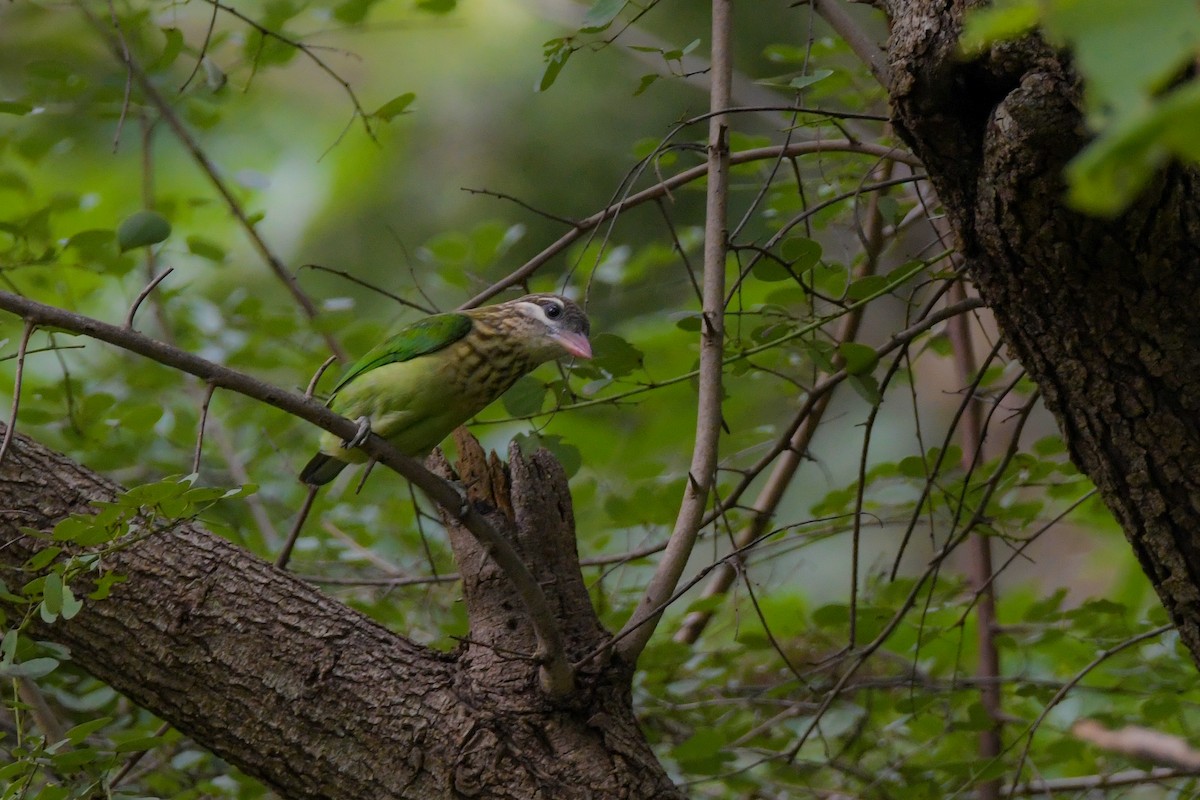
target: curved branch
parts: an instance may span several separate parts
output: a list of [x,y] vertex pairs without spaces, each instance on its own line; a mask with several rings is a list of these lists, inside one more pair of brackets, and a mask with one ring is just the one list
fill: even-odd
[[[348,440],[356,434],[357,425],[314,400],[272,385],[132,331],[6,292],[0,292],[0,308],[21,317],[30,325],[57,328],[97,339],[198,377],[215,387],[225,388],[280,409]],[[558,663],[565,658],[561,635],[544,593],[510,543],[471,505],[464,506],[460,495],[453,485],[435,475],[377,435],[372,435],[360,447],[368,455],[403,476],[445,509],[476,537],[512,582],[529,614],[538,639],[539,653],[548,665]]]
[[[498,294],[505,289],[521,284],[554,257],[565,250],[581,237],[604,222],[633,207],[669,195],[675,189],[708,175],[710,166],[707,162],[688,169],[608,206],[592,215],[573,223],[573,228],[520,267],[461,305],[460,309],[475,307]],[[836,140],[797,142],[786,145],[750,149],[729,154],[729,166],[764,160],[772,160],[826,152],[847,152],[887,159],[919,168],[922,163],[906,151],[894,147],[845,139]]]
[[[149,102],[156,110],[219,194],[271,271],[285,286],[308,319],[313,320],[317,315],[316,305],[300,287],[292,274],[269,247],[217,171],[216,167],[209,159],[178,116],[131,54],[124,50],[120,42],[88,8],[84,2],[77,2],[77,6],[119,60],[123,63]],[[330,348],[343,362],[347,356],[337,341],[326,331],[321,334]]]
[[662,605],[674,592],[693,549],[715,477],[719,437],[722,423],[722,381],[724,365],[724,324],[726,257],[729,248],[727,223],[730,158],[728,117],[721,112],[730,106],[732,66],[732,0],[712,0],[712,76],[710,111],[715,112],[709,121],[707,192],[705,222],[702,316],[699,364],[699,386],[695,443],[683,499],[666,551],[636,608],[619,635],[629,634],[616,646],[624,662],[634,664],[654,632],[663,612]]

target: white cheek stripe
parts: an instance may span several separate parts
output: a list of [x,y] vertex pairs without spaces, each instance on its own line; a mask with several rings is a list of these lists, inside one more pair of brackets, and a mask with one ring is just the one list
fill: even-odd
[[526,301],[518,304],[518,307],[522,313],[539,321],[548,326],[552,326],[552,321],[546,316],[545,311],[542,306],[536,303]]

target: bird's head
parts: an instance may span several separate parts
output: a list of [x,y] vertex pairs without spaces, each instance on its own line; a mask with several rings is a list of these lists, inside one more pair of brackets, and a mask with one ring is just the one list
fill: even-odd
[[547,360],[567,354],[586,359],[593,357],[588,337],[590,327],[588,319],[583,311],[576,303],[562,296],[551,294],[532,294],[501,304],[497,309],[504,308],[514,333],[524,339],[537,354]]

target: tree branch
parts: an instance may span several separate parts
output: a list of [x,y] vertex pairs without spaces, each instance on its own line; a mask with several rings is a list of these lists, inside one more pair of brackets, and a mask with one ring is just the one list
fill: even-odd
[[700,347],[699,386],[695,443],[682,503],[666,550],[637,607],[619,635],[627,635],[617,644],[619,656],[627,663],[634,664],[654,632],[663,612],[663,602],[673,594],[693,549],[715,477],[722,414],[721,410],[724,351],[724,318],[726,259],[729,246],[727,224],[728,182],[730,162],[728,117],[721,112],[730,106],[732,66],[732,0],[712,0],[712,74],[708,150],[708,176],[705,224],[702,318]]
[[[285,286],[308,319],[315,319],[317,312],[315,304],[300,287],[292,274],[270,248],[219,175],[217,170],[170,105],[131,54],[123,48],[121,43],[87,7],[86,2],[77,2],[76,5],[96,31],[104,38],[109,48],[126,67],[150,104],[155,107],[168,126],[216,190],[272,272]],[[334,337],[326,331],[321,333],[331,351],[345,362],[346,354]]]
[[[102,566],[124,578],[103,601],[88,601],[74,618],[48,623],[33,613],[28,634],[65,645],[78,665],[291,800],[424,800],[454,796],[535,797],[582,800],[596,796],[681,800],[638,731],[629,702],[628,673],[603,669],[590,676],[591,685],[568,706],[552,702],[540,689],[528,663],[506,662],[502,689],[462,654],[438,653],[396,635],[301,580],[184,520],[106,552]],[[118,501],[122,487],[17,433],[9,456],[0,471],[0,580],[17,587],[32,579],[27,560],[48,544],[43,538],[23,535],[22,526],[48,530],[65,515],[94,512],[94,502]],[[577,569],[574,578],[582,604],[589,602]],[[73,586],[81,599],[90,589],[82,576]]]
[[[650,201],[669,195],[675,189],[707,175],[711,166],[707,162],[686,170],[610,205],[586,218],[572,223],[573,228],[524,264],[461,305],[460,309],[475,307],[510,287],[521,284],[548,262],[594,228],[629,209]],[[784,146],[754,148],[729,154],[729,166],[763,160],[772,160],[826,152],[858,153],[919,167],[922,163],[905,151],[888,146],[844,139],[793,143]]]
[[881,86],[886,87],[890,86],[890,73],[887,63],[886,52],[874,41],[866,33],[850,15],[839,0],[808,0],[811,6],[850,47],[869,69]]
[[[271,385],[130,330],[50,306],[7,292],[0,292],[0,308],[22,317],[30,325],[54,327],[100,340],[198,377],[215,387],[225,388],[283,410],[348,440],[356,434],[357,424],[338,415],[316,401]],[[538,638],[539,650],[550,663],[563,654],[562,638],[543,592],[510,543],[472,506],[463,507],[459,492],[449,483],[432,474],[417,461],[405,455],[379,436],[372,434],[360,449],[406,478],[453,515],[480,541],[511,581],[533,621]]]

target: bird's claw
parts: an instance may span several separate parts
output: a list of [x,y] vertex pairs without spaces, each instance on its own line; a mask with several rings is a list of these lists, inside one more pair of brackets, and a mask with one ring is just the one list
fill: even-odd
[[353,437],[343,442],[344,449],[351,449],[359,446],[365,442],[371,433],[370,419],[366,416],[360,416],[356,421],[358,426],[357,430]]
[[471,508],[471,504],[464,485],[456,481],[451,481],[451,485],[455,490],[459,497],[459,506],[457,510],[457,517],[460,521],[465,518]]

